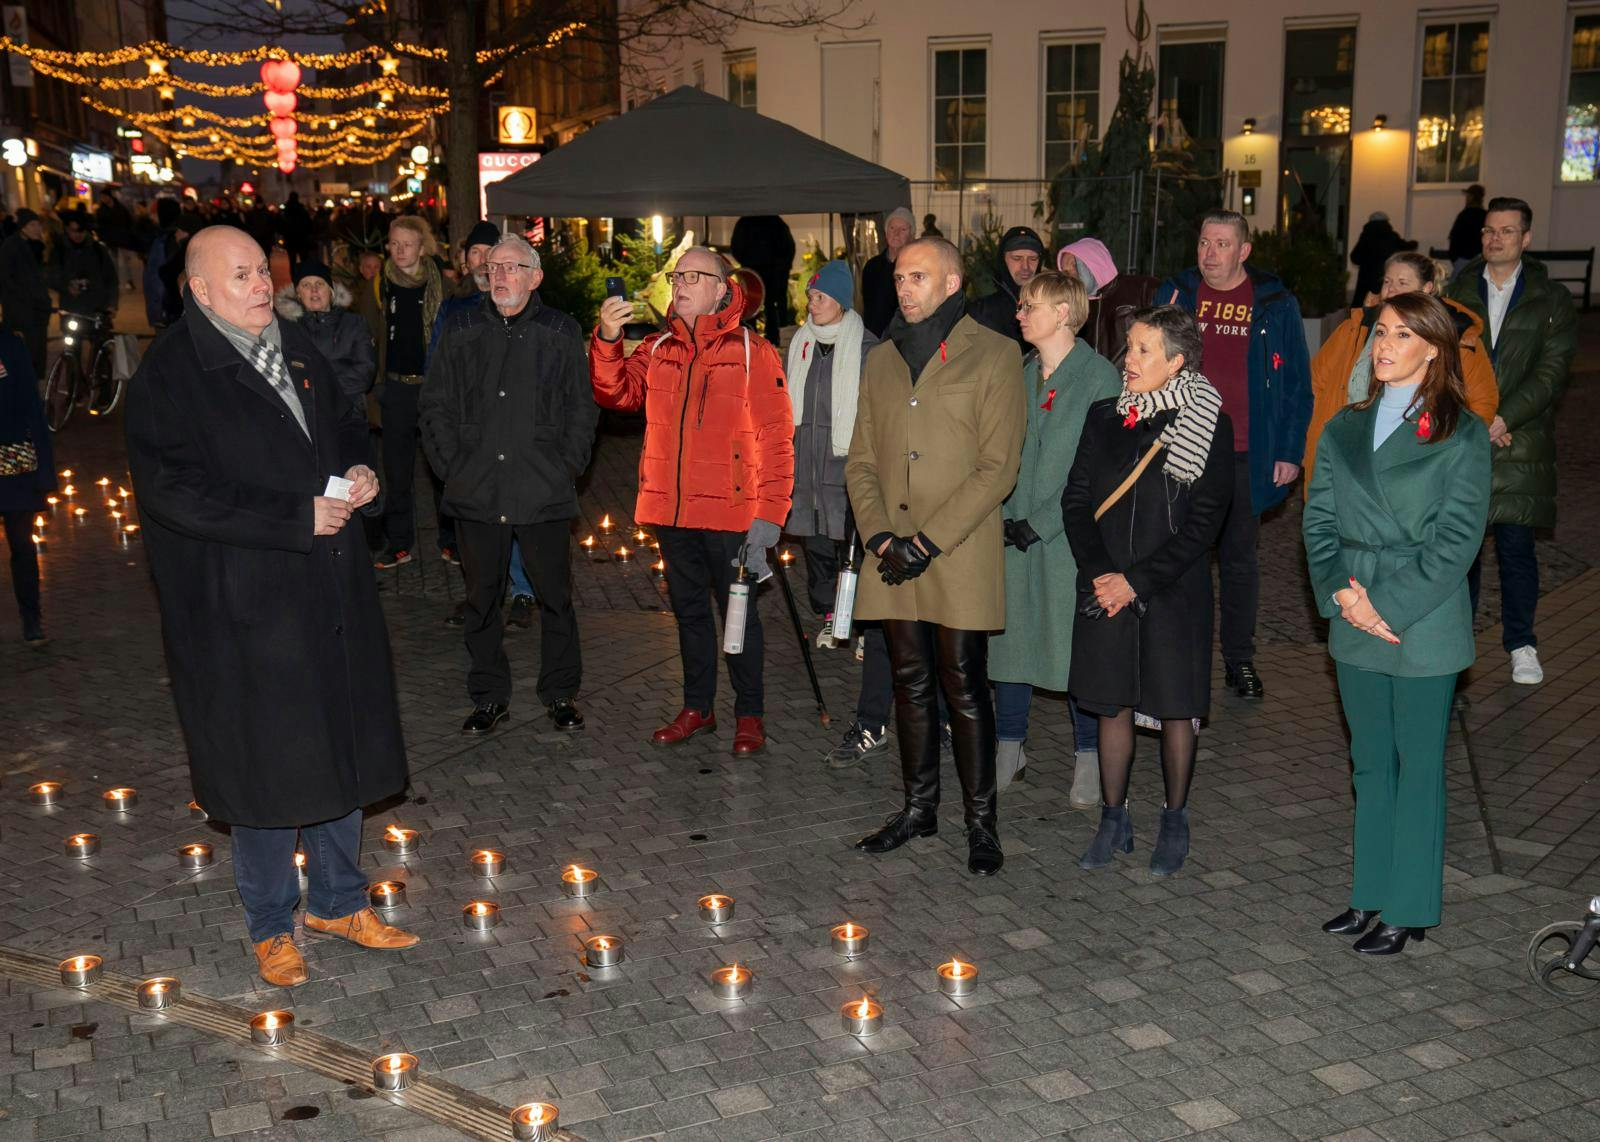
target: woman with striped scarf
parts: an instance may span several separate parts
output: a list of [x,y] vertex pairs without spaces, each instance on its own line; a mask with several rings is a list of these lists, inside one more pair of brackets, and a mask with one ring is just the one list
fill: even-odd
[[1160,877],[1180,870],[1189,850],[1188,794],[1195,761],[1199,720],[1208,714],[1213,646],[1213,601],[1208,553],[1217,537],[1232,496],[1232,427],[1213,386],[1198,371],[1203,339],[1193,316],[1175,305],[1140,310],[1128,331],[1122,393],[1091,406],[1062,501],[1064,524],[1078,567],[1079,613],[1073,631],[1070,688],[1082,709],[1099,717],[1102,802],[1100,827],[1079,865],[1087,870],[1104,867],[1134,848],[1127,793],[1135,746],[1135,712],[1160,720],[1165,803],[1149,869]]

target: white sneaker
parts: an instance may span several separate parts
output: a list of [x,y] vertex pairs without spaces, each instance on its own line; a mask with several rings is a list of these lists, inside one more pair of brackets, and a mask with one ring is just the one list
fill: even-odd
[[1514,683],[1533,685],[1542,683],[1544,674],[1535,646],[1525,646],[1511,650],[1512,678]]
[[856,645],[854,655],[856,661],[863,662],[865,657],[865,651],[864,636],[857,636]]
[[815,644],[818,649],[833,649],[838,645],[833,633],[832,615],[828,615],[825,620],[815,640]]

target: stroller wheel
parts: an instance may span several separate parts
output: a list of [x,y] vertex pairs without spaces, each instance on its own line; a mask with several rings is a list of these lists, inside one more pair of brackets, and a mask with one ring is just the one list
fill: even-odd
[[1587,998],[1600,990],[1600,976],[1588,962],[1571,969],[1565,964],[1575,937],[1585,926],[1580,921],[1561,921],[1549,925],[1537,933],[1530,941],[1527,952],[1527,967],[1532,980],[1547,993],[1563,999]]

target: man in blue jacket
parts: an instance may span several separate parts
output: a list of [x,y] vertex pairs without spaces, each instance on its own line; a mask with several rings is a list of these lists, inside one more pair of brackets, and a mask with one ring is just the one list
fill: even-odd
[[1312,407],[1309,356],[1298,302],[1277,276],[1246,264],[1251,250],[1247,220],[1237,212],[1216,210],[1202,217],[1196,265],[1166,280],[1156,293],[1159,302],[1179,305],[1195,314],[1205,341],[1200,370],[1219,391],[1234,430],[1235,488],[1233,502],[1218,541],[1221,601],[1220,638],[1228,686],[1240,697],[1257,701],[1265,690],[1252,662],[1259,593],[1258,534],[1260,515],[1286,498],[1302,467],[1305,435]]

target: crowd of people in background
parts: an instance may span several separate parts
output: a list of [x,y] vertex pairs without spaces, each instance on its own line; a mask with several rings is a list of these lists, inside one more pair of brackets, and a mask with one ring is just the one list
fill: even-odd
[[[305,974],[286,932],[273,833],[319,821],[334,858],[311,909],[320,925],[370,947],[404,947],[410,939],[357,906],[353,852],[362,797],[403,774],[391,694],[284,695],[339,708],[365,703],[372,733],[360,744],[304,727],[303,752],[344,777],[289,798],[244,775],[228,744],[255,719],[243,691],[200,700],[208,656],[242,670],[283,654],[282,644],[220,643],[181,613],[199,561],[243,551],[259,623],[288,606],[346,614],[335,641],[388,677],[371,576],[417,559],[416,455],[424,452],[439,557],[462,574],[465,600],[446,618],[468,649],[466,735],[492,734],[510,715],[512,672],[504,629],[541,623],[538,699],[555,730],[582,731],[579,622],[571,592],[570,535],[601,409],[644,416],[635,522],[658,539],[684,668],[681,708],[650,739],[668,749],[716,729],[718,622],[735,590],[771,577],[770,553],[786,534],[802,544],[818,649],[853,648],[862,668],[855,718],[824,763],[845,770],[898,749],[903,805],[856,847],[880,855],[938,830],[940,754],[954,754],[972,874],[1001,871],[1000,794],[1024,773],[1035,693],[1065,695],[1075,734],[1071,805],[1100,814],[1079,866],[1104,869],[1135,848],[1129,782],[1139,726],[1158,733],[1162,790],[1149,871],[1176,875],[1190,851],[1190,794],[1219,644],[1226,688],[1243,701],[1264,701],[1270,684],[1256,664],[1260,521],[1304,482],[1306,556],[1352,736],[1357,808],[1350,908],[1325,926],[1373,955],[1398,952],[1441,918],[1445,723],[1472,654],[1479,551],[1493,532],[1513,681],[1538,683],[1534,531],[1555,523],[1554,413],[1576,347],[1573,299],[1527,254],[1534,226],[1527,203],[1472,192],[1441,267],[1374,214],[1350,254],[1359,271],[1351,313],[1312,356],[1294,293],[1254,263],[1247,219],[1221,209],[1197,219],[1195,263],[1164,278],[1125,270],[1092,234],[1055,249],[1025,225],[999,235],[991,291],[972,298],[961,251],[903,208],[882,220],[882,247],[860,269],[832,259],[804,276],[805,315],[786,342],[794,240],[780,218],[740,219],[730,251],[755,277],[704,245],[684,250],[665,271],[672,299],[665,323],[639,338],[632,299],[609,296],[591,333],[541,300],[541,250],[482,221],[456,251],[439,245],[440,219],[374,208],[158,203],[15,214],[0,249],[1,376],[0,445],[32,443],[33,467],[0,471],[0,496],[26,638],[42,641],[37,569],[21,523],[55,479],[34,387],[53,310],[98,317],[140,276],[156,340],[128,398],[133,474],[168,632],[190,632],[173,685],[206,808],[261,834],[235,866],[264,979],[294,984]],[[734,695],[734,755],[767,747],[761,615],[751,606],[725,659]],[[213,397],[194,377],[227,367],[270,399],[254,405]],[[834,624],[840,570],[861,572],[850,638]],[[278,438],[314,444],[298,476],[269,471]],[[190,437],[201,430],[239,436],[226,462]],[[274,295],[267,251],[286,253],[291,284]],[[305,558],[338,572],[319,586],[302,580]],[[242,531],[229,521],[228,499],[255,522]],[[222,599],[217,628],[239,621]]]

